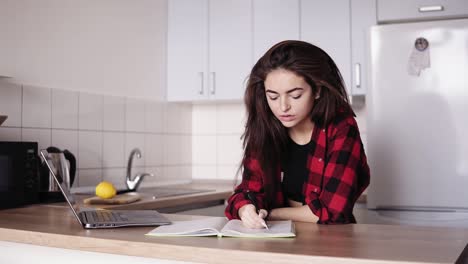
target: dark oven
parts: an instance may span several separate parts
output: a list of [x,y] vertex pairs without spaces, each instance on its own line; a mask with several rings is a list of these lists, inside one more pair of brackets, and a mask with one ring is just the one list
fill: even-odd
[[39,202],[38,201],[39,180],[38,171],[38,146],[37,142],[8,142],[0,141],[0,209],[16,207]]

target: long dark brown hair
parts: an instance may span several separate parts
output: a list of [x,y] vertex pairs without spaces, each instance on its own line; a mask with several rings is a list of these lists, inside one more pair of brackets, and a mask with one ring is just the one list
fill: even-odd
[[342,77],[335,63],[327,53],[318,47],[303,41],[286,40],[276,44],[263,55],[253,67],[248,80],[244,98],[247,112],[247,120],[243,137],[244,155],[242,165],[252,156],[258,160],[264,173],[265,191],[272,192],[273,175],[280,168],[273,165],[279,165],[289,137],[287,130],[274,115],[269,107],[266,97],[264,83],[268,74],[274,70],[279,69],[290,71],[303,78],[312,87],[312,96],[320,96],[315,101],[310,117],[314,123],[326,126],[335,118],[339,109],[348,113],[353,113],[348,101],[348,98]]

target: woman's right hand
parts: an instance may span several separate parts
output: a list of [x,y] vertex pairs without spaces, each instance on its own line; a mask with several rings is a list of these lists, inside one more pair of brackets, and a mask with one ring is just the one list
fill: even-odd
[[246,204],[240,208],[238,213],[240,218],[241,218],[243,225],[248,228],[255,228],[257,229],[264,228],[266,223],[265,222],[264,218],[268,215],[267,211],[263,209],[260,209],[258,214],[256,213],[256,209],[254,205],[250,204]]

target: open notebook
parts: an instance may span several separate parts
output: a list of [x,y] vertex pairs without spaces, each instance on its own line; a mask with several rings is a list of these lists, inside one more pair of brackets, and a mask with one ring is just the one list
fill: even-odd
[[183,221],[175,221],[170,225],[157,227],[145,235],[152,236],[216,236],[220,237],[224,236],[231,237],[250,237],[257,238],[270,237],[274,238],[278,237],[295,237],[295,231],[293,221],[268,221],[267,224],[270,229],[251,229],[244,227],[240,220],[228,220],[223,217],[211,217],[197,220]]

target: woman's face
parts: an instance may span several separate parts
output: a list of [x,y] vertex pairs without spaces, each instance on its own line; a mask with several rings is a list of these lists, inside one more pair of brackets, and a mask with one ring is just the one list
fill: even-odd
[[313,107],[315,98],[309,85],[303,78],[290,71],[282,69],[275,69],[267,75],[264,83],[267,100],[269,106],[276,118],[287,128],[292,128],[310,123],[310,113]]

